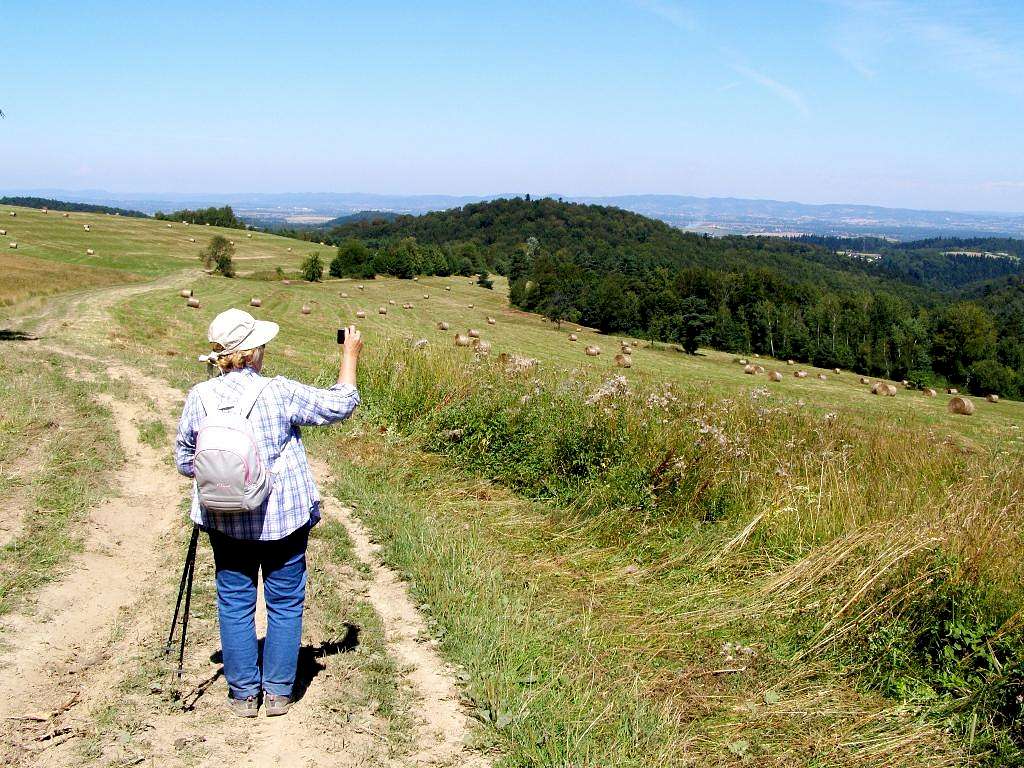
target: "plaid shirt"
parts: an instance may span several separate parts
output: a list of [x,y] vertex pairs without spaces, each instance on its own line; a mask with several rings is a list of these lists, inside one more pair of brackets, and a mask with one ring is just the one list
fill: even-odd
[[[191,507],[191,520],[205,528],[212,528],[233,538],[255,540],[279,540],[306,524],[315,524],[320,518],[320,497],[310,470],[301,438],[300,426],[328,424],[348,418],[360,402],[357,388],[341,383],[328,389],[319,389],[277,376],[265,386],[249,417],[258,442],[257,449],[264,464],[272,473],[272,491],[261,509],[240,513],[214,513],[202,509],[194,482]],[[201,387],[213,390],[214,397],[224,403],[236,402],[248,385],[260,376],[247,367],[198,384],[188,393],[177,431],[175,457],[179,472],[188,477],[194,477],[193,463],[198,429],[205,414],[197,389]]]

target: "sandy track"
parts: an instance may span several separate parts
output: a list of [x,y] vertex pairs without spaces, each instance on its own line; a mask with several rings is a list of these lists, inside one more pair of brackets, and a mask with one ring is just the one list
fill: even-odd
[[[125,297],[180,282],[181,275],[161,279],[157,284],[124,286],[57,299],[32,318],[38,331],[61,331],[40,344],[52,351],[106,364],[108,376],[129,381],[141,397],[109,401],[128,461],[114,479],[120,494],[91,509],[85,547],[62,580],[49,584],[34,597],[35,611],[0,620],[4,648],[0,655],[0,757],[6,765],[70,767],[82,765],[83,741],[95,733],[106,706],[124,700],[132,674],[151,661],[162,643],[177,581],[175,569],[165,567],[181,555],[167,546],[179,546],[180,502],[188,487],[166,461],[167,450],[155,450],[139,440],[138,421],[162,419],[172,432],[171,415],[180,407],[182,393],[96,350],[109,326],[109,309]],[[106,736],[99,756],[85,764],[219,765],[268,766],[485,766],[490,761],[465,747],[470,722],[460,707],[453,677],[427,638],[426,626],[397,575],[381,563],[368,533],[356,517],[333,498],[325,497],[325,513],[343,524],[369,576],[346,573],[338,583],[363,593],[384,624],[386,647],[400,672],[399,686],[410,691],[414,730],[411,748],[395,751],[372,712],[350,712],[341,720],[332,706],[345,685],[344,667],[325,659],[323,669],[287,718],[242,721],[223,712],[224,683],[209,655],[215,641],[215,620],[207,617],[203,644],[204,620],[196,616],[186,666],[192,676],[185,683],[202,692],[188,710],[146,699],[136,716],[144,717],[142,745],[123,746]],[[310,547],[311,568],[336,569],[336,563],[318,562],[317,547]],[[315,610],[307,613],[307,635],[320,632]],[[328,483],[326,467],[314,467],[323,485]],[[208,568],[196,578],[213,578]]]

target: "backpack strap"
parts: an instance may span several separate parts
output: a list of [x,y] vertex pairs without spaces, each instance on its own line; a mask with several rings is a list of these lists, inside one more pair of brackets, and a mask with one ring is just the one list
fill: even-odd
[[207,416],[211,415],[219,409],[219,401],[216,396],[211,387],[206,386],[205,383],[196,387],[195,390]]
[[256,403],[263,391],[270,383],[271,379],[259,377],[244,390],[235,406],[235,411],[244,417],[242,418],[248,418]]

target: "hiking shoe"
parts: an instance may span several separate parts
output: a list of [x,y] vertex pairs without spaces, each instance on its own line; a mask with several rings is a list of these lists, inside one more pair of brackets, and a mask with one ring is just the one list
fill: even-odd
[[257,717],[258,713],[259,704],[256,696],[250,696],[244,699],[235,698],[229,695],[227,702],[229,710],[238,717],[249,718],[253,718]]
[[288,711],[292,703],[290,696],[277,695],[269,693],[264,693],[264,699],[266,715],[269,717],[285,715]]

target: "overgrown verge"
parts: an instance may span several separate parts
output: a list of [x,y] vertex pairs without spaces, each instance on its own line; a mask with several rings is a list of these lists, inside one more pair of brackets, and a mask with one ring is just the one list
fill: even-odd
[[0,549],[0,615],[8,612],[33,590],[60,573],[66,565],[68,557],[82,545],[81,526],[91,508],[108,490],[109,470],[124,461],[110,411],[95,396],[108,387],[98,379],[92,384],[68,377],[67,360],[25,348],[23,342],[0,343],[0,470],[0,502],[10,537]]
[[[652,594],[643,587],[601,594],[602,615],[633,618],[649,649],[673,636],[760,637],[770,658],[785,667],[823,658],[856,674],[850,679],[910,706],[937,728],[954,734],[979,764],[1014,765],[1021,760],[1023,638],[1020,627],[1020,460],[965,451],[942,436],[884,426],[847,425],[834,416],[777,403],[767,389],[755,388],[738,399],[713,399],[698,391],[669,388],[636,392],[616,378],[595,389],[584,377],[557,378],[512,371],[508,365],[487,358],[465,367],[446,355],[412,354],[396,345],[380,358],[361,383],[369,414],[469,472],[498,481],[525,496],[552,504],[553,531],[577,553],[590,550],[603,553],[580,565],[579,579],[606,579],[608,560],[650,576],[662,594]],[[678,661],[687,651],[655,652]]]

